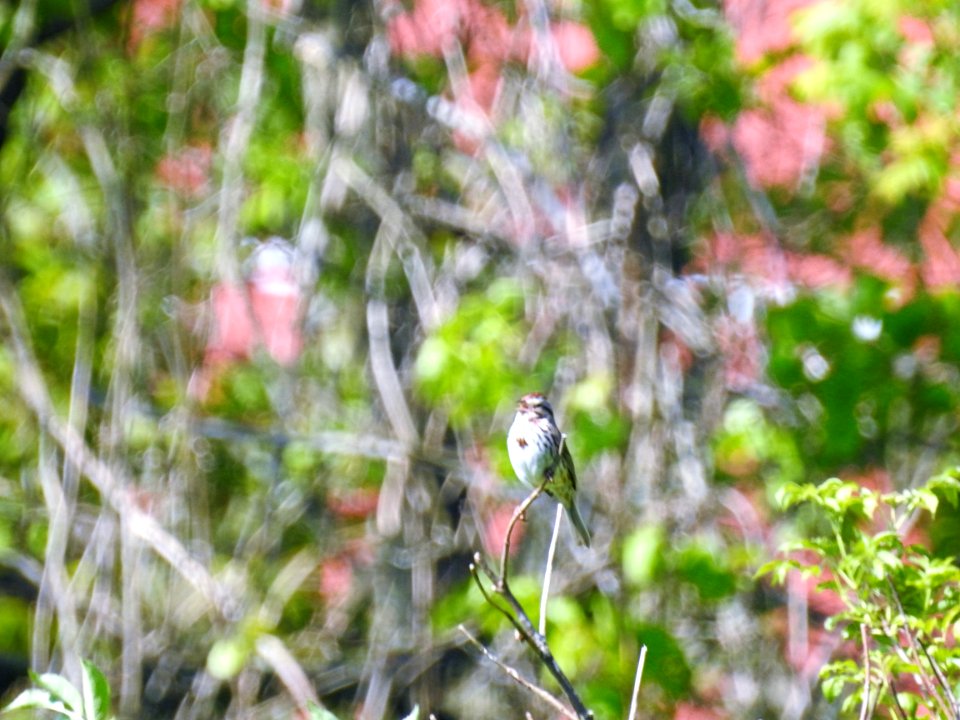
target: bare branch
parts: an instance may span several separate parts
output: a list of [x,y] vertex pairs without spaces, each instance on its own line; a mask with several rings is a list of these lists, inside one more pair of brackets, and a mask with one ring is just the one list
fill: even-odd
[[320,705],[319,700],[308,678],[301,667],[281,640],[272,634],[265,634],[258,637],[256,643],[257,655],[268,664],[275,673],[306,717],[309,703]]
[[246,12],[247,24],[247,40],[245,45],[237,104],[237,113],[228,127],[223,151],[224,163],[216,233],[217,257],[217,266],[223,273],[228,282],[236,284],[240,279],[240,270],[235,248],[237,219],[242,199],[243,172],[242,165],[253,129],[263,81],[266,39],[266,30],[261,3],[257,0],[248,0]]
[[370,348],[370,365],[385,410],[395,434],[404,443],[419,444],[419,434],[404,395],[403,386],[393,359],[390,343],[388,307],[384,295],[384,285],[389,257],[388,247],[391,243],[387,238],[396,234],[398,230],[391,224],[385,221],[380,226],[368,261],[367,278],[367,323]]
[[[580,720],[590,720],[594,715],[586,708],[572,684],[555,660],[545,638],[538,632],[522,606],[510,590],[505,577],[496,575],[480,554],[476,553],[470,569],[475,581],[489,603],[504,615],[513,625],[522,638],[535,652],[540,660],[561,686]],[[509,606],[509,610],[494,602],[484,588],[478,574],[478,569],[484,573],[493,585],[494,592],[505,600]]]
[[645,662],[647,651],[647,646],[643,645],[640,650],[631,699],[630,709],[626,720],[635,720],[638,709],[638,698]]
[[[895,602],[900,616],[904,623],[903,632],[912,655],[912,660],[916,667],[922,684],[928,696],[937,704],[939,712],[946,718],[951,714],[945,700],[937,690],[936,686],[930,677],[930,673],[924,669],[921,659],[918,641],[913,631],[909,626],[898,592],[892,581],[888,578],[887,583]],[[933,667],[934,671],[938,670],[938,667]],[[944,687],[949,688],[945,683]],[[955,713],[952,717],[957,717]]]
[[907,720],[907,715],[900,703],[894,681],[891,676],[888,680],[891,696],[899,718],[902,720]]
[[871,670],[869,648],[869,636],[867,626],[861,623],[860,627],[863,653],[864,675],[864,682],[862,694],[861,708],[859,718],[861,720],[868,720],[870,709],[870,693],[871,685],[870,676]]
[[62,420],[55,411],[36,361],[28,345],[20,304],[5,278],[0,280],[0,307],[9,329],[12,341],[20,395],[36,416],[41,426],[59,445],[67,458],[93,485],[113,510],[130,522],[131,532],[145,542],[199,592],[220,615],[228,618],[235,613],[235,603],[230,594],[215,580],[206,567],[196,560],[176,538],[161,527],[157,521],[139,508],[125,488],[129,485],[106,463],[100,459],[86,443],[81,434]]
[[509,677],[544,701],[551,705],[556,710],[572,720],[577,720],[577,715],[547,691],[522,676],[516,669],[509,666],[494,655],[467,630],[464,625],[460,624],[457,629],[465,635],[469,642],[477,648],[481,653],[504,671]]
[[557,502],[555,519],[547,558],[541,595],[539,626],[539,632],[545,636],[546,632],[547,604],[548,604],[555,555],[558,543],[559,533],[564,511],[563,506]]
[[518,521],[525,516],[525,512],[529,507],[543,491],[547,482],[549,481],[549,477],[545,477],[541,483],[515,510],[507,527],[505,535],[501,558],[500,569],[500,585],[506,588],[507,582],[509,557],[513,531]]

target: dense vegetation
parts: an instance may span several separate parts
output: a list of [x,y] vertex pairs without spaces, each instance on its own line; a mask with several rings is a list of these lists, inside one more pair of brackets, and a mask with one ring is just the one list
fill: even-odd
[[[566,704],[581,702],[599,718],[628,718],[641,648],[646,648],[637,717],[695,719],[959,716],[954,628],[958,595],[957,422],[960,405],[960,8],[930,0],[707,1],[379,0],[29,0],[0,7],[0,666],[7,703],[17,697],[73,717],[407,717],[554,717],[561,711],[504,672],[491,656]],[[578,467],[580,505],[594,540],[584,549],[562,522],[546,606],[546,657],[533,632],[522,642],[496,602],[514,601],[537,625],[555,503],[538,497],[503,547],[513,512],[529,492],[513,480],[504,440],[518,396],[532,390],[549,394]],[[563,691],[549,657],[576,693]]]

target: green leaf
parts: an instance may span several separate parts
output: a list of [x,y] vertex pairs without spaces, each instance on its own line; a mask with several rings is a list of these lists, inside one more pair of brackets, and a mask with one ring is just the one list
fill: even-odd
[[544,384],[528,371],[522,372],[515,360],[526,334],[523,323],[522,293],[514,281],[501,280],[491,284],[485,292],[464,295],[456,312],[423,340],[414,364],[415,389],[424,400],[447,411],[455,424],[463,426],[493,412],[505,397],[513,398]]
[[71,682],[61,675],[52,673],[46,673],[38,675],[31,673],[31,677],[36,685],[50,693],[53,699],[61,702],[71,710],[81,713],[83,709],[83,700],[80,692]]
[[82,664],[81,684],[83,699],[83,714],[86,720],[107,720],[110,716],[110,689],[108,681],[102,672],[91,662],[83,659]]
[[312,701],[308,701],[307,708],[309,715],[309,720],[339,720],[336,715],[335,715],[325,708]]
[[805,497],[802,493],[802,486],[792,482],[788,482],[779,488],[775,495],[775,501],[782,510],[786,510],[804,501]]
[[432,381],[441,376],[447,364],[448,353],[446,343],[437,337],[431,337],[424,340],[416,360],[415,370],[421,381],[427,382]]
[[665,540],[665,532],[662,526],[655,524],[651,524],[634,530],[625,540],[623,550],[623,569],[625,580],[635,587],[641,588],[650,586],[654,580],[661,563],[662,551]]
[[70,708],[61,701],[54,698],[49,691],[37,688],[32,688],[22,692],[4,708],[0,710],[0,714],[6,714],[29,709],[48,710],[76,720],[82,720],[82,716]]
[[214,643],[208,654],[207,661],[207,669],[213,677],[223,680],[228,680],[236,676],[246,663],[252,652],[252,642],[242,637],[230,637],[232,638],[221,639]]
[[644,673],[644,683],[649,680],[659,685],[668,694],[673,697],[681,697],[689,692],[692,676],[691,669],[680,645],[672,634],[660,625],[641,625],[637,632],[636,639],[638,647],[646,644],[648,651],[648,658],[656,658],[658,662],[646,665]]
[[736,590],[736,576],[725,565],[723,558],[699,545],[691,544],[682,550],[676,560],[677,571],[680,576],[695,587],[702,600],[707,601],[714,601],[730,595]]

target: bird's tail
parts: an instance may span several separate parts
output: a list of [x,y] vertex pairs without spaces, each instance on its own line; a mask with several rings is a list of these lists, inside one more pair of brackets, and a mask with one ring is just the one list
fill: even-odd
[[571,502],[564,506],[570,517],[572,523],[578,535],[581,542],[584,546],[589,547],[591,543],[590,534],[577,508],[575,502]]

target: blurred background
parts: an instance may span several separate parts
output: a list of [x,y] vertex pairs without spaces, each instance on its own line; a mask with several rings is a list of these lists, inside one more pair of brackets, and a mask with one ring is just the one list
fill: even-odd
[[[340,718],[401,718],[416,705],[439,718],[555,717],[555,711],[511,681],[456,630],[462,623],[502,660],[553,691],[557,686],[469,579],[472,553],[498,557],[512,510],[525,495],[509,467],[504,437],[522,393],[548,393],[579,468],[579,506],[594,537],[588,550],[562,525],[546,631],[556,658],[597,718],[626,718],[639,650],[648,647],[638,717],[684,720],[839,718],[816,681],[826,660],[857,654],[823,623],[843,602],[798,574],[779,587],[753,575],[803,523],[773,500],[784,483],[842,477],[882,491],[915,487],[956,460],[960,372],[960,115],[960,7],[926,0],[410,0],[28,0],[0,5],[0,689],[6,702],[27,685],[27,668],[77,679],[82,657],[106,672],[120,718],[300,718],[315,699]],[[535,617],[555,505],[541,498],[516,532],[511,582],[518,597]],[[914,539],[941,553],[957,552],[960,532],[951,515],[916,527]]]

